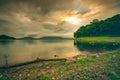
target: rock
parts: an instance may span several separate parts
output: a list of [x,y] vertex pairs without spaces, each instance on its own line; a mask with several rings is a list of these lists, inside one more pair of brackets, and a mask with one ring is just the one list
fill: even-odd
[[4,77],[2,76],[4,75],[0,75],[0,78]]
[[96,55],[92,55],[91,57],[94,58],[98,58],[100,56]]

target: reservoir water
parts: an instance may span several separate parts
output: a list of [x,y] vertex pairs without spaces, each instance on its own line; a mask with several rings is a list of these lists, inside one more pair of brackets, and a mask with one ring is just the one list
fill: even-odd
[[120,49],[120,44],[116,43],[99,43],[101,44],[97,43],[98,44],[90,43],[82,43],[74,42],[74,40],[49,40],[51,41],[47,40],[12,40],[8,41],[8,40],[6,41],[0,41],[0,67],[7,66],[5,65],[9,66],[23,63],[31,61],[33,61],[39,58],[40,59],[55,59],[70,58],[78,55],[81,54],[89,53],[94,54],[99,54],[105,51],[115,50],[116,49]]

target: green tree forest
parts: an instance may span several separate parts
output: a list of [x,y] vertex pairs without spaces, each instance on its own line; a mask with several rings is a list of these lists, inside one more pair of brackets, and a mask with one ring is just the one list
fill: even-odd
[[74,36],[75,38],[87,36],[120,36],[120,14],[119,14],[117,15],[116,15],[112,17],[105,20],[98,21],[100,20],[96,19],[91,22],[91,23],[85,26],[81,26],[74,34]]

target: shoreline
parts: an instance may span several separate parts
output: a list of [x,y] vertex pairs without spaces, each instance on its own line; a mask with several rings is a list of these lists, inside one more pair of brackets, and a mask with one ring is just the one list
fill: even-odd
[[65,61],[66,60],[49,61],[44,61],[35,63],[22,66],[10,68],[8,69],[0,69],[0,79],[3,80],[18,80],[16,79],[23,80],[61,80],[59,79],[66,80],[112,80],[119,80],[120,78],[119,66],[120,66],[119,62],[120,58],[119,59],[120,51],[120,50],[116,50],[111,52],[109,51],[104,53],[100,55],[94,54],[80,55],[74,58],[77,60],[73,61],[71,60]]
[[48,61],[58,61],[62,60],[66,61],[68,59],[64,58],[58,59],[60,58],[56,59],[38,59],[31,61],[26,62],[18,64],[6,66],[0,67],[0,69],[10,69],[11,68],[23,66],[36,63]]

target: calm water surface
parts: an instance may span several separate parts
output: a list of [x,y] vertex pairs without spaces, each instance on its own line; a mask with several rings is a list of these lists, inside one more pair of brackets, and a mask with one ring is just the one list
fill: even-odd
[[6,66],[6,60],[8,66],[12,65],[19,64],[26,62],[32,61],[38,59],[36,58],[43,59],[49,59],[64,58],[68,58],[76,56],[80,54],[85,54],[83,53],[87,52],[95,54],[105,51],[114,50],[120,47],[120,45],[116,43],[106,44],[101,44],[81,43],[77,43],[72,40],[53,41],[49,41],[33,40],[29,41],[25,40],[17,40],[15,41],[0,41],[0,67]]

